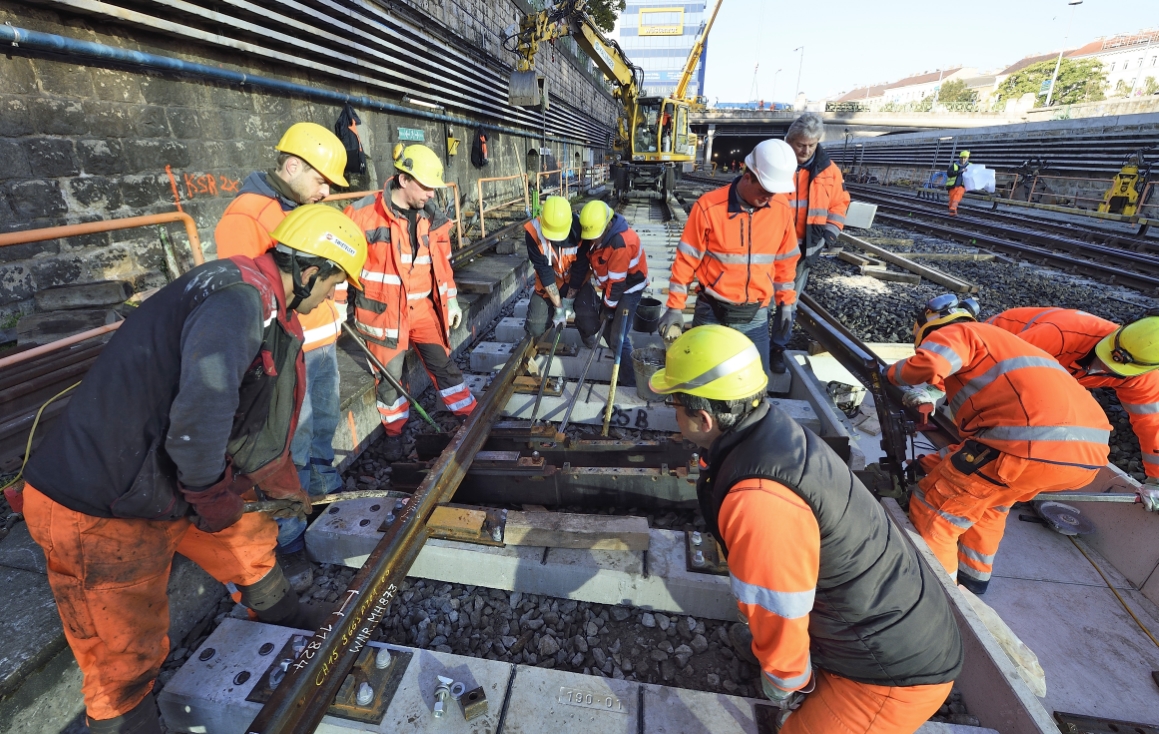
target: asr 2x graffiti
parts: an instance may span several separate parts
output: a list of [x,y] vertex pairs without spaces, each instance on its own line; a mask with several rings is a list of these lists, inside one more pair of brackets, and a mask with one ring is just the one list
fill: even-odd
[[184,172],[180,173],[181,179],[181,186],[178,182],[177,175],[172,171],[171,166],[166,165],[165,170],[170,182],[175,203],[179,205],[182,199],[188,201],[200,196],[209,196],[214,197],[224,195],[232,196],[237,194],[240,188],[241,180],[219,174],[205,173],[200,174]]

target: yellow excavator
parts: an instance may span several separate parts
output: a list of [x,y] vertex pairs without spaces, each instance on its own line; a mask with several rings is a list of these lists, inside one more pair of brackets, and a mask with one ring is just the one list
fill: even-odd
[[517,68],[512,74],[509,91],[509,105],[546,109],[548,102],[546,79],[535,68],[534,61],[541,43],[571,36],[615,87],[613,94],[622,105],[613,147],[619,158],[612,166],[613,185],[619,198],[624,198],[629,190],[658,189],[665,197],[674,188],[676,165],[694,161],[697,138],[689,131],[689,115],[694,105],[704,108],[704,97],[693,100],[685,98],[688,85],[720,6],[719,0],[690,53],[676,90],[670,97],[642,97],[643,71],[631,61],[616,42],[605,37],[585,11],[586,0],[564,0],[544,10],[529,14],[508,33],[503,46],[518,55]]

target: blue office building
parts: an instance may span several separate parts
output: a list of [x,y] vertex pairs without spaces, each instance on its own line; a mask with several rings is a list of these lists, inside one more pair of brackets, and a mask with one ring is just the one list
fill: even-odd
[[[632,62],[644,70],[644,96],[666,96],[674,91],[687,59],[709,11],[708,2],[675,3],[670,0],[630,0],[619,18],[617,26],[620,45]],[[686,94],[693,97],[703,94],[704,72],[708,47],[707,42]]]

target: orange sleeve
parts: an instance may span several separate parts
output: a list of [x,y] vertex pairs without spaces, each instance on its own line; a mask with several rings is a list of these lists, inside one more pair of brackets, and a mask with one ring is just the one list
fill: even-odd
[[893,384],[905,387],[926,383],[940,390],[944,390],[944,380],[962,369],[964,365],[972,364],[974,360],[973,342],[964,330],[951,325],[943,328],[929,335],[917,349],[914,356],[897,362],[888,369],[887,377]]
[[710,226],[704,205],[698,201],[691,210],[675,254],[670,277],[667,307],[682,310],[686,304],[689,288],[707,248],[706,234]]
[[1143,468],[1147,477],[1159,477],[1159,372],[1153,370],[1126,381],[1120,386],[1115,388],[1117,397],[1130,419],[1132,427],[1140,445]]
[[776,305],[786,305],[796,303],[797,295],[795,288],[796,271],[801,254],[796,231],[790,218],[786,216],[783,235],[774,260],[774,281],[775,285],[774,296]]
[[737,483],[726,496],[719,513],[718,523],[728,549],[731,587],[741,613],[748,619],[753,637],[753,650],[769,682],[782,690],[791,691],[805,687],[811,676],[809,618],[813,605],[819,570],[820,542],[819,526],[811,509],[800,497],[778,483],[762,479],[746,479]]
[[214,230],[214,238],[217,248],[217,255],[219,259],[237,256],[255,258],[263,254],[273,246],[273,240],[268,231],[253,217],[246,214],[230,212],[228,208]]

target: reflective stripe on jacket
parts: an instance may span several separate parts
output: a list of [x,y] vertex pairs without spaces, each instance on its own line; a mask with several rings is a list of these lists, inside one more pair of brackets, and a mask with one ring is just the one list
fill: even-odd
[[[296,204],[278,196],[263,178],[269,174],[255,173],[248,177],[241,192],[227,207],[214,231],[218,259],[238,256],[255,258],[276,246],[271,233]],[[299,315],[305,337],[302,351],[309,351],[335,342],[341,330],[341,324],[345,319],[346,283],[342,282],[335,289],[334,300],[327,299],[310,313]]]
[[1093,361],[1090,357],[1099,341],[1119,328],[1118,324],[1079,310],[1033,307],[1007,310],[989,319],[989,323],[1010,332],[1051,355],[1086,388],[1113,388],[1129,419],[1140,444],[1144,472],[1150,477],[1159,477],[1159,370],[1131,377],[1121,377],[1111,374],[1088,374],[1087,369]]
[[834,238],[844,229],[845,218],[851,199],[845,188],[841,170],[831,160],[822,148],[818,147],[809,166],[798,169],[795,175],[796,190],[787,195],[792,209],[798,241],[806,257],[813,255],[825,245],[824,240],[816,241],[809,237],[809,226],[819,227],[831,233]]
[[672,266],[667,303],[668,308],[684,309],[690,286],[694,278],[711,297],[732,304],[758,303],[766,307],[773,299],[778,304],[791,304],[796,302],[795,279],[800,252],[787,197],[779,194],[773,197],[767,206],[754,210],[742,205],[736,191],[738,179],[731,184],[701,196],[690,212]]
[[628,226],[623,216],[616,214],[611,225],[611,232],[599,245],[588,252],[592,278],[596,291],[602,295],[604,305],[609,308],[615,308],[624,294],[642,291],[649,284],[647,258],[638,234]]
[[897,362],[886,372],[892,383],[904,386],[926,383],[947,392],[947,404],[963,438],[971,438],[1004,452],[1027,459],[1094,468],[1105,466],[1109,453],[1108,442],[1111,428],[1101,407],[1051,355],[996,326],[982,323],[962,322],[945,325],[927,336],[911,358]]
[[580,246],[578,236],[578,214],[573,219],[573,228],[567,240],[555,244],[543,236],[538,219],[535,218],[524,224],[528,254],[535,268],[535,292],[546,299],[547,295],[546,285],[543,281],[547,276],[548,267],[554,275],[554,283],[561,294],[567,293],[570,289],[568,284],[577,286],[583,283],[580,278],[578,284],[573,276],[573,268],[580,257]]
[[[410,327],[407,303],[409,294],[418,294],[410,281],[411,266],[427,264],[413,262],[408,220],[405,216],[395,213],[393,206],[386,203],[393,185],[393,178],[382,191],[364,198],[347,207],[344,213],[363,229],[368,243],[368,255],[361,278],[364,290],[355,294],[355,326],[368,341],[390,349],[404,349],[408,347]],[[442,321],[439,331],[445,338],[444,346],[449,346],[449,326],[448,299],[457,295],[451,264],[450,229],[452,222],[430,203],[417,221],[417,235],[422,245],[419,250],[419,259],[429,255],[434,288],[426,278],[419,290],[430,290],[436,306],[436,312]]]

